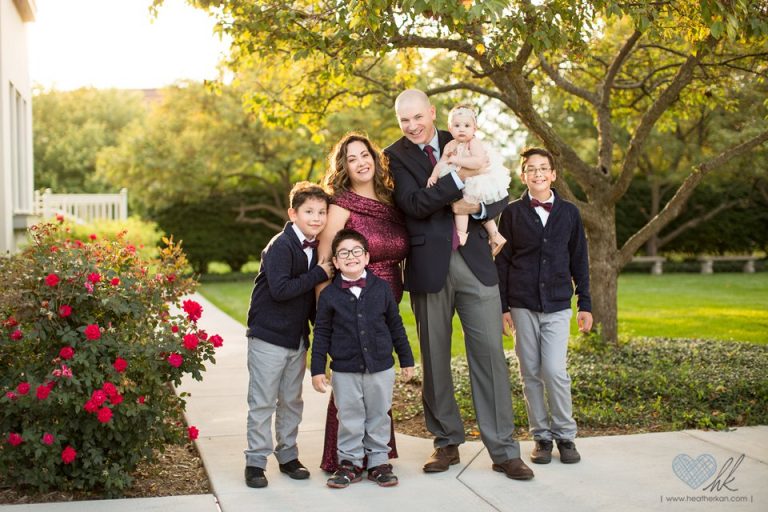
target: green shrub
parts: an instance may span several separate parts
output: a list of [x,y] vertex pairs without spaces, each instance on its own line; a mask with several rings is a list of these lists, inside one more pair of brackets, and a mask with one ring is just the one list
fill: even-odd
[[0,437],[0,476],[6,484],[32,487],[43,491],[51,488],[101,490],[108,496],[117,495],[132,483],[130,474],[138,462],[169,443],[182,443],[197,436],[197,428],[183,426],[184,400],[173,393],[168,383],[179,384],[185,373],[200,381],[206,360],[214,363],[214,347],[222,344],[220,336],[209,336],[196,326],[202,309],[196,302],[186,300],[178,311],[182,297],[193,289],[195,282],[181,277],[180,271],[188,264],[179,246],[169,240],[153,263],[141,258],[132,244],[126,243],[120,235],[114,242],[100,238],[86,243],[74,238],[58,225],[46,224],[32,227],[32,243],[23,253],[0,261]]
[[[607,345],[597,336],[583,336],[572,342],[569,353],[568,370],[572,380],[572,396],[575,418],[579,427],[598,430],[665,431],[692,428],[721,429],[736,426],[768,424],[768,346],[754,344],[695,340],[649,339],[633,339],[618,346]],[[468,434],[477,434],[466,357],[454,357],[451,366],[457,402]],[[516,426],[526,428],[527,414],[520,380],[518,361],[513,351],[506,354],[511,376],[510,383]],[[422,412],[421,395],[412,383],[398,383],[394,391],[403,407],[393,411],[397,420],[408,419]]]

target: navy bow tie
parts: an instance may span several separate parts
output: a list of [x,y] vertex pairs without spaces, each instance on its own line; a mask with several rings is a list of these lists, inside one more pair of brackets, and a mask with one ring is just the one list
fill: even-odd
[[356,286],[363,288],[366,286],[366,278],[361,278],[351,281],[342,279],[341,284],[342,289],[347,289]]
[[302,243],[302,249],[309,247],[313,249],[317,248],[319,244],[318,240],[309,241],[305,239]]
[[539,206],[543,208],[548,212],[551,212],[553,205],[551,202],[541,202],[535,198],[531,198],[530,205],[531,203],[531,207],[535,207]]

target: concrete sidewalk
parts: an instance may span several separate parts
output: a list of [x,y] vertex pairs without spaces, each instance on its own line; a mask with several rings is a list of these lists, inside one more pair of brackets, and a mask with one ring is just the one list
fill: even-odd
[[[295,481],[280,473],[273,457],[267,467],[268,488],[248,489],[243,480],[247,381],[245,328],[198,295],[205,312],[199,324],[210,334],[219,333],[226,341],[216,354],[217,365],[209,367],[202,383],[187,379],[180,390],[191,393],[187,406],[187,421],[201,430],[197,444],[212,484],[214,495],[31,505],[4,506],[0,510],[88,512],[108,509],[112,512],[151,510],[198,512],[215,512],[218,506],[225,512],[261,510],[372,511],[440,510],[445,511],[597,511],[768,510],[768,426],[742,428],[729,432],[689,431],[577,439],[577,444],[584,460],[576,465],[562,465],[554,455],[551,465],[530,465],[537,475],[531,482],[513,481],[491,470],[491,462],[481,442],[469,442],[461,446],[461,463],[441,474],[424,474],[420,467],[433,448],[430,440],[401,435],[397,439],[400,458],[393,462],[401,484],[392,488],[381,488],[366,480],[339,491],[325,486],[326,475],[319,468],[328,395],[314,392],[307,373],[304,390],[305,408],[299,436],[300,458],[313,474],[308,481]],[[521,442],[523,457],[527,463],[533,442]]]

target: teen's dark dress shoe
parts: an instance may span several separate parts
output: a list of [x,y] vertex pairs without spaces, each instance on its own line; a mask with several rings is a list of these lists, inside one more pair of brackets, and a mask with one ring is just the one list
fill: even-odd
[[505,473],[508,478],[519,480],[531,480],[534,476],[534,472],[519,458],[511,459],[499,464],[492,464],[492,470]]
[[449,469],[449,465],[454,465],[460,463],[459,451],[457,445],[448,445],[448,446],[437,448],[423,466],[423,471],[428,473],[435,472],[443,472]]

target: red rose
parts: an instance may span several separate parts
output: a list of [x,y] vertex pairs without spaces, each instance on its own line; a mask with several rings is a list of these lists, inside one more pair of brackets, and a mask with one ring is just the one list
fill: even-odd
[[210,337],[209,341],[213,344],[213,346],[217,348],[222,346],[224,341],[222,337],[221,336],[217,334]]
[[84,410],[89,413],[94,413],[98,410],[99,406],[93,399],[89,399],[84,405]]
[[52,287],[56,286],[59,282],[59,278],[56,274],[52,273],[51,273],[45,278],[45,282],[47,286]]
[[22,382],[17,385],[16,391],[21,395],[26,395],[30,390],[30,384],[27,382]]
[[113,364],[114,369],[119,373],[123,372],[127,369],[128,365],[128,361],[120,357],[117,357]]
[[186,350],[194,350],[198,345],[199,341],[198,337],[194,334],[191,333],[184,336],[183,340],[183,344]]
[[67,360],[71,359],[74,355],[74,350],[73,348],[69,346],[64,346],[60,351],[59,355],[62,359]]
[[47,398],[51,392],[51,388],[46,384],[40,384],[36,389],[36,395],[39,400],[43,400]]
[[188,426],[188,436],[190,440],[195,440],[198,438],[199,434],[199,430],[194,426],[190,426],[189,428]]
[[74,240],[74,244],[76,248],[82,248],[84,244],[79,240]]
[[10,400],[14,400],[18,397],[16,395],[13,391],[9,391],[4,395]]
[[72,312],[72,310],[71,306],[67,305],[61,305],[59,308],[58,312],[60,317],[65,318],[70,316]]
[[77,456],[77,452],[72,447],[68,445],[64,449],[61,454],[61,458],[64,464],[69,464],[73,462]]
[[64,215],[60,214],[56,214],[55,218],[59,223],[63,223],[65,219]]
[[138,397],[137,398],[137,403],[142,404],[146,403],[145,402],[145,397],[146,396],[142,395]]
[[116,386],[112,383],[110,382],[106,382],[102,387],[102,391],[107,395],[111,397],[112,396],[117,394],[118,392]]
[[174,282],[176,278],[176,275],[174,274],[169,274],[166,278],[168,282]]
[[14,317],[10,317],[4,322],[4,326],[7,328],[11,328],[17,326],[18,324]]
[[208,335],[204,330],[200,330],[197,332],[197,336],[201,339],[203,340],[207,340],[208,339]]
[[123,396],[118,393],[114,393],[116,394],[110,395],[109,400],[111,405],[117,405],[123,402]]
[[85,327],[84,334],[88,340],[97,340],[101,338],[101,333],[98,324],[90,324]]
[[54,253],[58,251],[59,250],[58,246],[53,245],[53,246],[50,247],[50,252]]
[[201,318],[202,313],[203,309],[201,305],[195,301],[189,300],[183,301],[183,310],[187,313],[190,320],[194,322]]
[[101,275],[97,272],[92,272],[94,273],[89,274],[87,278],[91,283],[95,284],[101,281]]
[[95,240],[97,239],[97,235],[95,234],[90,234],[89,237],[90,240]]
[[126,252],[127,252],[130,254],[135,254],[136,250],[136,248],[134,245],[130,244],[127,244],[125,248]]
[[52,434],[45,432],[47,433],[44,433],[41,440],[43,444],[48,445],[48,446],[52,445],[55,440],[54,436]]
[[180,367],[181,366],[183,362],[183,358],[180,354],[176,353],[173,353],[168,356],[167,360],[170,365],[176,368]]
[[12,340],[16,341],[20,340],[23,336],[23,334],[21,330],[17,329],[13,331],[10,336]]
[[172,325],[171,327],[171,331],[174,333],[178,333],[179,331],[179,327],[176,325]]
[[99,389],[92,392],[91,398],[97,406],[101,406],[107,399],[107,394],[103,391]]
[[110,284],[113,286],[118,286],[120,283],[120,279],[117,277],[111,279]]
[[21,435],[13,432],[8,435],[7,442],[13,446],[17,446],[23,442],[23,439]]
[[111,410],[107,407],[103,407],[98,411],[97,416],[98,421],[102,423],[108,423],[111,419],[113,414]]

